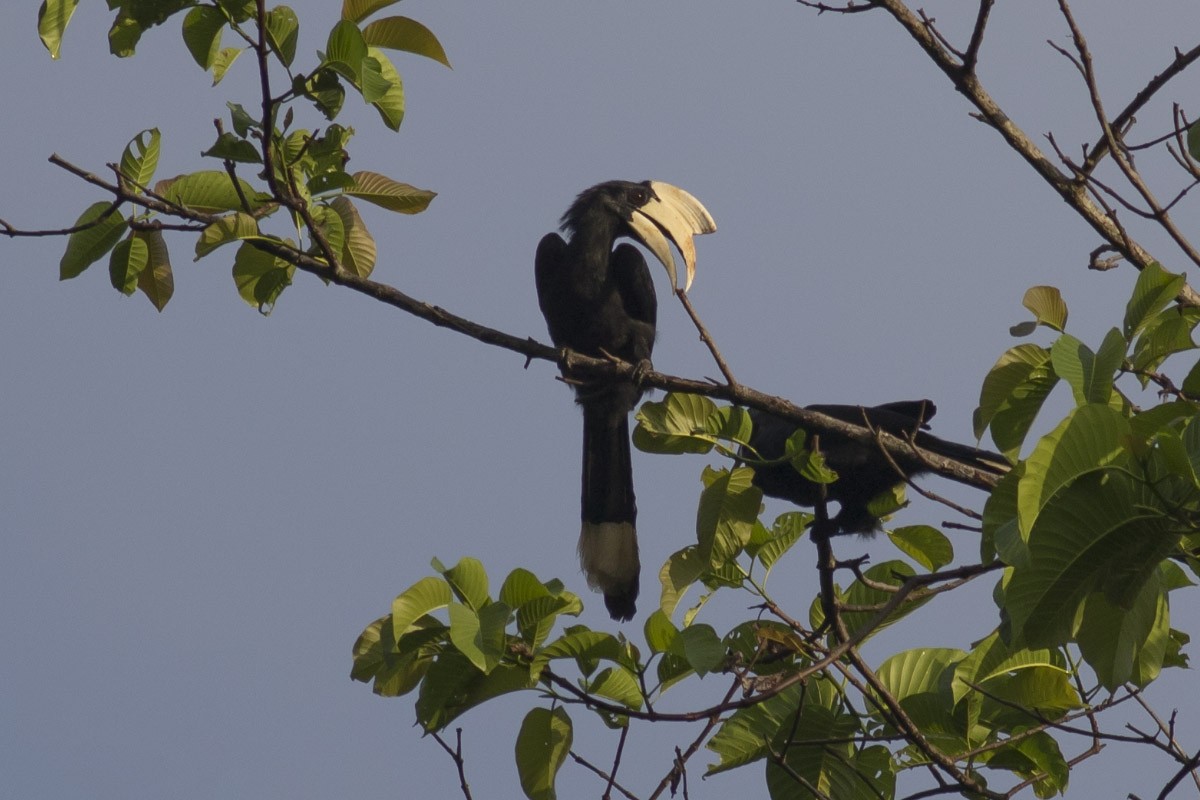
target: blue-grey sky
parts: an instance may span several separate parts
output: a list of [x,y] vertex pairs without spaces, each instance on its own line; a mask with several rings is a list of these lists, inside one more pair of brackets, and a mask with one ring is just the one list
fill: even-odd
[[[404,588],[430,572],[429,559],[482,558],[495,584],[519,564],[586,592],[576,561],[580,417],[551,365],[490,348],[301,274],[266,319],[239,300],[230,277],[231,249],[192,264],[191,239],[171,239],[177,294],[165,312],[111,290],[103,262],[75,281],[58,283],[62,240],[0,240],[0,795],[25,798],[455,796],[458,782],[449,758],[413,727],[412,699],[382,700],[348,678],[353,639]],[[981,378],[1005,348],[1026,287],[1047,282],[1064,290],[1073,334],[1094,343],[1120,318],[1134,272],[1083,269],[1097,238],[970,110],[899,28],[883,13],[822,17],[791,2],[409,2],[389,10],[422,20],[442,39],[455,69],[398,53],[408,112],[398,135],[352,96],[343,121],[356,127],[352,164],[440,192],[427,213],[409,218],[363,207],[382,254],[374,277],[480,323],[546,340],[531,281],[533,249],[580,189],[609,178],[669,180],[695,193],[718,219],[719,233],[700,240],[693,300],[741,382],[802,402],[870,403],[929,396],[939,404],[936,433],[967,441]],[[45,161],[52,152],[99,173],[142,128],[163,130],[162,177],[198,169],[226,100],[256,103],[251,60],[245,56],[216,90],[181,48],[178,19],[146,35],[134,60],[108,57],[104,5],[83,3],[55,63],[39,45],[31,2],[0,28],[3,164],[0,217],[22,228],[68,226],[99,194]],[[997,100],[1035,138],[1050,130],[1075,153],[1096,127],[1076,73],[1044,40],[1066,41],[1052,3],[997,3],[980,71]],[[1197,30],[1190,0],[1141,4],[1093,0],[1077,10],[1116,109]],[[624,629],[638,641],[663,559],[690,541],[703,459],[635,456],[644,567],[642,614]],[[528,697],[462,718],[467,767],[477,797],[519,797],[511,745]],[[880,648],[969,645],[997,622],[986,585],[889,633]],[[1147,751],[1111,748],[1072,776],[1071,798],[1156,792],[1173,765]],[[665,372],[699,378],[717,371],[680,308],[664,299],[654,364]],[[691,741],[693,730],[635,726],[621,780],[643,796],[669,768],[672,745]],[[1183,746],[1200,748],[1200,708],[1191,672],[1175,672],[1149,693],[1163,714],[1177,707]],[[299,0],[302,64],[323,42],[341,3]],[[806,543],[773,585],[801,611],[817,590]],[[691,797],[724,797],[739,780],[761,787],[761,767],[702,782],[703,753],[692,761]],[[616,739],[573,708],[578,749],[607,765]],[[708,704],[725,689],[720,676],[667,694],[677,709]],[[561,775],[562,796],[597,796],[603,784],[572,763]],[[959,42],[970,26],[960,1],[925,4]],[[941,521],[950,512],[916,503],[900,521]],[[894,557],[889,544],[852,541],[844,553]],[[588,594],[584,623],[608,627],[600,597]],[[1174,83],[1163,100],[1194,101],[1197,79]],[[736,600],[709,618],[719,629],[746,613]],[[1155,134],[1168,124],[1162,103],[1141,116]],[[978,507],[980,494],[939,482],[936,488]],[[975,553],[976,536],[951,534],[964,559]],[[1176,626],[1195,631],[1195,609],[1175,608]]]

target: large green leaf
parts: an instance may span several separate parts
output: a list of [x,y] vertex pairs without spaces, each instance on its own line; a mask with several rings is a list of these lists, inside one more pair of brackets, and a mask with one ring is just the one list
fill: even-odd
[[916,525],[897,528],[888,532],[888,536],[892,543],[931,572],[935,571],[952,562],[954,557],[953,547],[948,537],[937,529],[927,525]]
[[379,10],[395,3],[400,0],[343,0],[343,8],[341,14],[341,19],[359,22]]
[[185,17],[182,26],[182,34],[185,45],[197,64],[206,71],[211,69],[220,52],[221,36],[224,28],[228,21],[226,15],[219,9],[213,6],[203,5],[192,8]]
[[1124,358],[1126,342],[1120,331],[1113,327],[1106,336],[1098,352],[1093,353],[1089,348],[1076,338],[1067,334],[1061,335],[1051,348],[1052,363],[1056,374],[1065,380],[1071,387],[1077,406],[1090,403],[1107,404],[1111,395],[1114,376]]
[[566,711],[561,705],[553,709],[535,708],[529,711],[522,722],[516,741],[515,752],[516,762],[522,788],[526,797],[532,800],[555,800],[555,779],[570,750],[573,738],[571,721]]
[[1004,454],[1014,460],[1042,404],[1059,379],[1050,366],[1051,354],[1046,348],[1030,344],[1023,344],[1010,349],[999,359],[986,376],[981,391],[979,405],[974,414],[974,431],[977,438],[990,428],[993,439]]
[[1026,461],[1026,471],[1018,487],[1018,518],[1021,534],[1027,537],[1043,507],[1058,490],[1084,474],[1114,464],[1125,455],[1124,443],[1132,433],[1127,419],[1107,405],[1091,404],[1073,409],[1058,426],[1039,441]]
[[340,20],[331,30],[327,41],[324,64],[351,82],[357,87],[361,87],[361,76],[362,60],[368,56],[367,46],[360,30],[354,22],[347,20]]
[[205,228],[200,235],[195,246],[196,261],[223,245],[236,241],[249,239],[259,236],[259,228],[255,218],[242,212],[235,212],[219,219]]
[[1167,592],[1157,574],[1147,582],[1128,608],[1119,607],[1102,592],[1095,592],[1087,598],[1077,634],[1077,641],[1085,660],[1095,671],[1102,685],[1111,691],[1128,682],[1143,687],[1159,675],[1166,654],[1170,631]]
[[536,653],[530,667],[531,676],[538,676],[548,663],[554,660],[573,658],[584,675],[590,674],[601,660],[608,660],[630,667],[636,667],[626,656],[626,652],[620,640],[608,633],[580,628],[568,632]]
[[377,253],[376,244],[357,209],[349,198],[341,195],[330,201],[329,205],[341,218],[344,234],[344,244],[340,255],[343,268],[355,275],[364,278],[369,277],[376,263]]
[[471,557],[463,557],[453,568],[445,569],[435,560],[435,567],[442,575],[460,601],[473,610],[478,611],[490,602],[488,580],[485,568],[478,559]]
[[59,59],[62,36],[80,0],[43,0],[38,12],[38,30],[40,39],[49,52],[52,59]]
[[409,52],[427,57],[450,67],[450,63],[440,42],[430,30],[419,22],[403,16],[393,16],[373,21],[363,29],[364,40],[371,46]]
[[703,624],[693,624],[680,630],[678,641],[682,648],[684,657],[695,672],[701,677],[716,670],[725,660],[726,654],[724,644],[711,626]]
[[[885,660],[876,670],[882,684],[924,734],[946,747],[964,747],[967,743],[966,730],[953,713],[954,703],[949,676],[967,654],[960,650],[949,648],[919,648],[899,652]],[[881,721],[887,724],[888,718],[881,714]]]
[[138,231],[134,235],[146,242],[148,249],[148,264],[139,274],[137,287],[150,301],[158,311],[162,311],[173,295],[174,286],[169,254],[162,232],[157,230]]
[[1027,290],[1022,301],[1023,305],[1033,313],[1038,323],[1060,332],[1064,331],[1068,313],[1067,307],[1058,289],[1051,286],[1034,286]]
[[[153,190],[168,201],[202,213],[216,214],[231,211],[253,212],[263,207],[270,199],[269,195],[257,191],[245,181],[240,179],[241,196],[227,172],[214,170],[204,170],[159,181]],[[242,196],[249,207],[244,207]]]
[[[755,705],[739,710],[724,720],[713,736],[704,745],[719,756],[719,762],[709,765],[705,775],[711,775],[741,766],[766,757],[770,753],[769,744],[782,724],[795,710],[805,690],[801,685],[794,685],[775,696]],[[809,685],[816,686],[823,685],[824,681],[813,681]]]
[[501,603],[489,603],[476,611],[461,603],[449,603],[448,610],[450,625],[450,640],[471,662],[482,673],[490,673],[500,662],[505,653],[505,628],[511,616],[511,609]]
[[138,278],[142,270],[147,266],[149,259],[148,247],[145,242],[131,235],[118,243],[110,253],[110,279],[114,288],[126,295],[132,295],[136,290]]
[[366,171],[360,171],[353,174],[354,186],[346,190],[345,194],[363,199],[388,210],[400,213],[413,214],[423,211],[436,196],[435,192],[419,189],[408,184],[395,181],[377,173]]
[[441,730],[461,714],[491,699],[504,694],[532,688],[535,684],[524,666],[503,664],[485,674],[479,671],[465,656],[455,650],[441,653],[428,668],[427,674],[422,682],[416,703],[417,721],[427,733]]
[[1146,325],[1149,320],[1175,298],[1185,283],[1185,277],[1167,272],[1155,261],[1140,271],[1126,309],[1123,328],[1126,339],[1131,339]]
[[709,433],[707,423],[710,417],[716,413],[718,408],[710,399],[699,395],[680,393],[668,393],[661,402],[647,402],[642,404],[636,415],[637,425],[632,436],[634,445],[644,452],[664,454],[696,453],[701,454],[709,452],[715,443],[714,437]]
[[156,127],[139,133],[129,142],[123,152],[120,162],[120,173],[132,182],[139,190],[149,186],[157,167],[160,151],[161,135]]
[[76,221],[74,227],[83,227],[68,236],[67,246],[60,263],[60,280],[67,280],[76,277],[115,247],[126,231],[127,222],[114,203],[102,201],[90,205]]
[[673,614],[684,594],[707,570],[707,560],[701,555],[697,546],[691,545],[673,553],[664,564],[659,573],[661,587],[660,610],[669,617]]
[[392,130],[398,130],[403,120],[405,111],[405,98],[402,79],[392,63],[380,49],[371,47],[367,58],[363,59],[362,80],[362,93],[365,100],[376,108],[386,126]]
[[289,6],[279,5],[269,10],[267,18],[267,36],[269,45],[285,66],[290,66],[294,60],[298,38],[299,22],[295,13]]
[[1179,537],[1151,489],[1137,484],[1120,473],[1090,472],[1075,480],[1044,508],[1028,537],[1029,555],[1028,564],[1015,567],[1005,589],[1004,608],[1010,620],[1014,639],[1032,647],[1057,646],[1070,638],[1079,606],[1088,594],[1100,587],[1115,604],[1128,608],[1161,561],[1177,544]]
[[612,700],[631,709],[638,710],[644,705],[644,699],[636,675],[626,667],[619,665],[603,669],[593,678],[587,682],[587,691],[592,694]]
[[232,272],[235,283],[239,293],[248,304],[256,308],[264,315],[270,315],[279,296],[291,283],[296,268],[293,264],[259,249],[249,242],[244,242],[239,248],[235,257]]
[[719,568],[738,554],[748,542],[762,502],[762,490],[752,485],[753,471],[745,467],[717,470],[706,467],[702,477],[705,486],[700,499],[696,523],[697,539],[701,555],[713,569]]
[[417,620],[432,611],[448,606],[451,601],[451,589],[444,579],[428,576],[419,580],[395,598],[392,605],[393,623],[398,636],[404,635]]
[[[1145,326],[1135,343],[1131,359],[1133,370],[1155,370],[1169,355],[1195,349],[1192,332],[1200,318],[1200,312],[1195,309],[1170,308],[1153,317]],[[1143,378],[1143,385],[1149,379]]]

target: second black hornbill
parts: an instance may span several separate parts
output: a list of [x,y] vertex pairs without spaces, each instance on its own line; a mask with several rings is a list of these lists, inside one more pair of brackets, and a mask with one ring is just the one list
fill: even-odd
[[[930,465],[915,454],[898,455],[889,460],[876,442],[863,443],[838,433],[824,432],[819,435],[819,450],[827,466],[838,474],[837,480],[825,485],[825,499],[839,503],[839,512],[830,520],[832,533],[873,533],[880,528],[880,520],[868,509],[871,500],[910,478],[931,471]],[[937,408],[928,400],[894,402],[872,407],[844,405],[811,405],[806,408],[848,423],[883,431],[899,438],[911,441],[921,448],[998,477],[1008,471],[1009,464],[1002,455],[941,439],[925,431]],[[755,465],[754,483],[767,495],[805,506],[815,506],[822,497],[822,485],[804,478],[787,460],[769,465]],[[777,460],[785,456],[787,439],[801,427],[798,423],[752,408],[750,414],[753,425],[749,449],[743,448],[743,455],[755,455],[762,460]]]
[[[649,366],[656,332],[657,300],[647,262],[638,249],[627,242],[613,247],[618,238],[631,237],[645,246],[666,268],[674,290],[677,278],[669,244],[673,243],[685,260],[687,290],[695,271],[694,235],[715,231],[715,223],[703,205],[688,192],[666,183],[610,181],[592,187],[581,193],[560,220],[567,239],[550,232],[538,244],[534,267],[538,299],[554,345],[594,357],[616,357],[645,369]],[[584,419],[579,556],[590,587],[602,591],[612,618],[625,621],[634,615],[640,572],[636,534],[636,504],[632,475],[628,417],[643,392],[636,380],[576,384],[574,388]]]

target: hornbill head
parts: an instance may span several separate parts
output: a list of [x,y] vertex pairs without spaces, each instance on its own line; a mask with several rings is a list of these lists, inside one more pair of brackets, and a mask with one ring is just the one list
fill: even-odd
[[589,188],[580,194],[561,219],[563,229],[572,234],[606,216],[620,223],[615,236],[628,235],[642,243],[666,268],[673,290],[677,285],[676,265],[669,246],[673,243],[683,257],[686,269],[685,291],[689,290],[695,274],[695,251],[693,236],[714,232],[717,226],[706,208],[690,193],[673,185],[657,181],[630,182],[626,181],[609,181]]

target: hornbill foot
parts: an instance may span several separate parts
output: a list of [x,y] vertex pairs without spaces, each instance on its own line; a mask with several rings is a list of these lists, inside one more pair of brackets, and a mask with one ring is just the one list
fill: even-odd
[[653,370],[653,365],[649,359],[642,359],[635,364],[631,375],[631,379],[635,386],[640,389],[647,373]]

